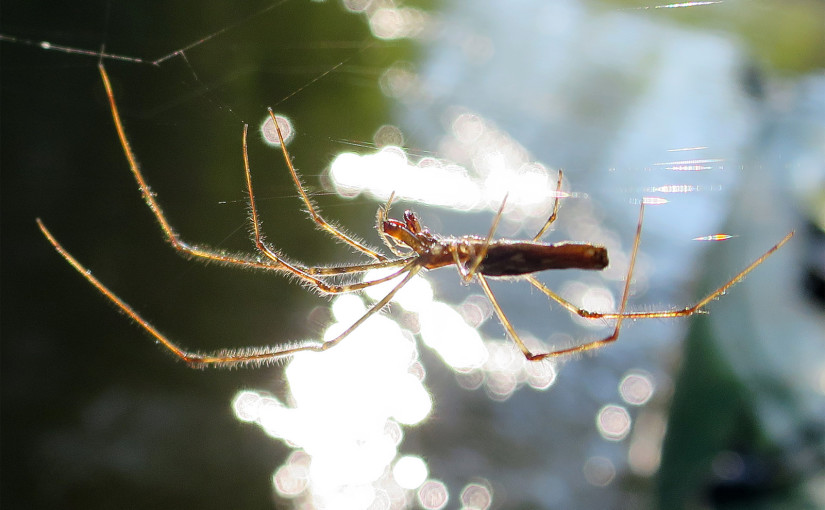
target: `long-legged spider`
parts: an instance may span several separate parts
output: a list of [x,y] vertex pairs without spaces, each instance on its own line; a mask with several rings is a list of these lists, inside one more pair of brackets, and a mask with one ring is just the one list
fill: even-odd
[[[505,205],[499,209],[487,236],[441,237],[422,227],[415,213],[406,210],[402,221],[387,218],[392,197],[377,213],[377,230],[383,242],[397,258],[389,259],[327,222],[312,203],[291,160],[279,125],[271,109],[269,113],[276,128],[287,167],[304,204],[315,223],[340,241],[375,260],[369,263],[326,267],[308,267],[288,260],[264,241],[253,190],[247,147],[247,124],[243,131],[243,159],[254,242],[263,258],[240,254],[229,254],[215,249],[188,244],[174,231],[142,175],[124,131],[108,75],[101,63],[99,68],[118,135],[132,173],[138,184],[143,198],[158,222],[166,239],[177,252],[190,257],[232,265],[286,273],[326,294],[354,292],[401,277],[391,290],[342,333],[329,341],[277,347],[256,347],[220,350],[212,353],[200,353],[183,349],[164,335],[103,284],[62,246],[38,218],[37,223],[43,234],[63,258],[96,288],[172,353],[192,367],[217,366],[225,367],[276,361],[303,351],[324,351],[336,345],[368,319],[387,305],[399,291],[420,271],[455,265],[464,282],[477,280],[507,332],[528,360],[537,360],[596,349],[617,340],[623,320],[631,319],[684,317],[703,312],[702,307],[721,295],[763,262],[794,236],[792,231],[731,279],[693,305],[681,309],[649,312],[626,312],[626,306],[642,229],[644,205],[642,201],[628,270],[618,311],[614,313],[591,312],[572,304],[539,282],[531,273],[552,269],[569,269],[602,270],[609,264],[606,248],[588,244],[565,242],[551,244],[538,241],[557,217],[562,176],[560,171],[552,213],[538,233],[530,241],[492,240]],[[521,276],[547,296],[575,314],[588,319],[616,319],[613,332],[604,338],[545,353],[532,353],[522,341],[491,291],[487,278]],[[367,281],[343,284],[330,283],[328,279],[386,268],[399,268],[387,276]]]

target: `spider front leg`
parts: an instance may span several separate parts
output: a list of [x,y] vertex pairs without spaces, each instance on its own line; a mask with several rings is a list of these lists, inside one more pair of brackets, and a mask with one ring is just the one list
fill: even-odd
[[387,258],[376,251],[368,247],[325,220],[321,215],[306,192],[303,184],[289,154],[283,135],[277,120],[271,108],[269,107],[268,112],[274,124],[281,146],[283,155],[293,181],[307,209],[308,213],[317,226],[330,234],[338,240],[364,253],[378,261],[383,261]]
[[[245,255],[231,255],[215,249],[196,247],[185,242],[174,231],[145,180],[130,146],[121,120],[108,74],[101,63],[99,70],[106,92],[116,130],[131,171],[143,198],[162,230],[165,238],[177,252],[209,262],[213,261],[227,264],[266,270],[290,273],[314,285],[323,292],[331,293],[356,291],[403,276],[402,280],[388,293],[342,334],[326,343],[305,343],[283,347],[259,347],[222,350],[206,354],[185,350],[164,335],[94,276],[57,241],[41,220],[37,219],[38,227],[47,240],[59,254],[65,260],[94,287],[124,313],[139,325],[167,350],[192,367],[217,366],[227,367],[249,364],[261,364],[279,360],[299,352],[325,350],[339,342],[361,324],[388,304],[393,297],[422,267],[417,256],[393,260],[383,260],[366,264],[325,268],[303,268],[285,261],[267,248],[264,252],[266,259],[255,258]],[[365,272],[374,268],[399,268],[392,275],[374,280],[344,285],[332,285],[311,276],[310,272],[324,276],[346,275]],[[258,224],[246,153],[246,127],[244,133],[244,156],[254,224]],[[262,245],[259,227],[256,236]]]
[[393,254],[400,257],[404,257],[406,255],[400,250],[399,250],[392,238],[386,233],[384,225],[388,220],[389,211],[392,205],[396,192],[392,191],[386,203],[378,208],[376,214],[376,221],[375,228],[382,240],[382,241]]
[[[412,257],[396,260],[384,260],[367,264],[326,268],[322,267],[306,267],[292,263],[272,249],[264,242],[252,182],[248,151],[248,125],[244,125],[242,144],[244,169],[247,187],[250,215],[253,231],[253,240],[258,250],[267,258],[293,275],[314,286],[323,293],[332,294],[357,291],[367,287],[391,280],[408,270],[409,264],[417,258]],[[333,276],[365,272],[372,269],[399,267],[405,267],[387,276],[375,280],[343,285],[333,285],[313,275]]]
[[137,162],[136,158],[131,148],[122,123],[111,83],[102,62],[98,67],[104,86],[118,137],[134,178],[138,185],[141,195],[161,228],[164,237],[178,253],[206,261],[279,272],[285,269],[281,264],[270,261],[260,261],[243,254],[230,254],[212,248],[195,246],[183,240],[174,230],[156,199],[155,194],[148,185]]

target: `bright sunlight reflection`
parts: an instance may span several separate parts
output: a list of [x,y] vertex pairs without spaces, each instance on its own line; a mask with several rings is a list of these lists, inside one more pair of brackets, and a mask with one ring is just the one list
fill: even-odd
[[[472,325],[454,308],[433,299],[433,291],[426,278],[416,277],[395,296],[393,315],[373,315],[336,347],[323,352],[298,353],[284,369],[291,393],[287,404],[263,391],[240,391],[232,403],[237,419],[259,425],[267,434],[295,448],[295,452],[273,473],[273,487],[280,497],[296,499],[312,508],[358,509],[375,508],[405,508],[416,489],[419,502],[425,508],[443,508],[449,496],[444,483],[427,479],[429,469],[424,459],[416,456],[398,456],[403,437],[402,426],[414,426],[431,415],[433,402],[423,383],[425,377],[411,329],[450,366],[463,377],[477,380],[471,389],[482,387],[495,400],[505,400],[525,383],[537,389],[547,389],[556,377],[552,363],[528,363],[510,342],[484,340],[475,328],[489,316],[471,295],[463,308],[472,308]],[[340,335],[366,312],[369,305],[357,294],[341,294],[329,305],[334,321],[323,334],[324,341]],[[366,296],[378,301],[395,284],[391,281],[369,289]],[[469,489],[474,501],[490,499],[490,491],[481,485]],[[387,272],[369,272],[367,279],[383,277]]]
[[[428,466],[420,456],[398,456],[403,437],[402,426],[413,426],[425,420],[432,412],[433,402],[423,383],[425,377],[413,333],[418,333],[426,344],[463,377],[477,381],[467,389],[483,388],[495,400],[505,400],[524,384],[546,390],[556,378],[552,363],[528,363],[511,342],[483,340],[476,328],[491,315],[477,296],[471,296],[462,307],[454,308],[436,300],[429,282],[423,277],[414,277],[395,297],[393,314],[375,314],[333,348],[323,352],[306,352],[295,355],[284,370],[291,393],[286,403],[263,391],[240,391],[232,403],[238,420],[258,424],[267,434],[297,449],[273,475],[273,486],[279,497],[294,498],[312,508],[356,509],[405,507],[416,490],[419,503],[426,508],[442,508],[448,500],[447,486],[436,480],[427,481]],[[334,322],[323,332],[323,341],[334,339],[365,314],[369,305],[364,298],[355,293],[340,295],[329,305]],[[377,302],[396,284],[396,280],[368,288],[365,296]],[[386,271],[371,271],[364,276],[370,280],[388,275]],[[488,488],[473,486],[469,492],[489,494]],[[486,498],[474,494],[473,501]]]
[[[432,401],[418,374],[417,349],[412,337],[390,318],[378,315],[369,319],[335,348],[319,353],[300,353],[285,368],[291,394],[289,406],[265,392],[243,391],[235,395],[234,406],[236,416],[243,421],[256,423],[270,435],[300,450],[275,472],[273,480],[276,491],[283,497],[301,498],[316,508],[367,508],[379,501],[404,500],[404,490],[417,488],[426,479],[427,465],[418,457],[405,457],[398,461],[391,477],[386,469],[395,461],[403,434],[398,424],[413,425],[425,419],[432,410]],[[357,295],[343,295],[333,301],[332,311],[336,321],[324,334],[325,339],[332,338],[348,327],[366,311],[365,303]]]
[[[472,113],[463,112],[455,115],[452,124],[451,137],[445,142],[447,155],[452,161],[465,160],[472,164],[467,168],[435,157],[426,157],[412,163],[403,149],[396,146],[386,146],[371,154],[342,153],[331,163],[330,174],[334,188],[341,196],[352,197],[365,191],[381,201],[386,201],[393,191],[397,199],[424,203],[463,211],[487,209],[496,210],[506,194],[508,199],[505,217],[520,218],[528,217],[545,218],[549,215],[556,192],[557,173],[530,159],[526,150],[491,123]],[[572,195],[560,191],[559,196],[567,197]]]

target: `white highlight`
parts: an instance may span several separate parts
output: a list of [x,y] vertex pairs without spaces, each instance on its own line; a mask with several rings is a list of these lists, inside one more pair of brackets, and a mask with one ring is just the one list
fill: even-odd
[[407,489],[415,489],[422,485],[428,476],[428,470],[426,465],[420,457],[416,456],[404,456],[397,460],[392,470],[393,476],[400,487]]
[[[556,192],[557,173],[530,159],[525,149],[490,122],[471,112],[455,113],[452,122],[452,139],[445,142],[449,158],[465,159],[472,165],[468,168],[438,158],[426,157],[412,163],[404,150],[396,146],[387,146],[371,154],[342,153],[332,162],[329,175],[336,191],[342,196],[353,197],[365,191],[380,201],[386,201],[391,193],[395,191],[397,199],[424,203],[456,210],[497,210],[506,194],[509,200],[504,215],[516,220],[526,217],[548,217]],[[559,196],[567,197],[571,196],[563,191]]]
[[[335,347],[323,352],[298,353],[288,365],[284,373],[290,384],[292,406],[286,406],[277,399],[262,392],[244,391],[238,393],[233,402],[233,409],[240,420],[256,423],[270,435],[302,450],[302,462],[287,463],[275,472],[272,482],[281,496],[311,498],[317,507],[338,508],[366,508],[386,499],[386,494],[399,491],[399,485],[383,476],[396,457],[403,434],[398,425],[414,425],[427,418],[432,409],[432,399],[424,387],[418,366],[416,345],[396,322],[385,316],[376,315],[364,322]],[[333,338],[352,325],[367,309],[362,299],[353,293],[336,297],[331,306],[335,321],[323,335],[326,340]],[[415,460],[406,460],[395,469],[404,483],[401,488],[414,489],[426,479],[426,465],[419,459],[420,466],[414,468]],[[421,479],[413,488],[414,475]]]

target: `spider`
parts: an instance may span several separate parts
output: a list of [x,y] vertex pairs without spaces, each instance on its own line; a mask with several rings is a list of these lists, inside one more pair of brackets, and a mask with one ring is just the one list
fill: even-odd
[[[550,244],[539,241],[557,217],[563,173],[559,170],[556,194],[551,215],[531,240],[493,240],[504,206],[502,202],[487,236],[440,237],[423,227],[414,211],[405,211],[402,221],[388,218],[393,196],[377,212],[376,229],[383,242],[397,258],[390,259],[345,233],[325,220],[306,192],[286,147],[283,134],[270,107],[269,114],[275,125],[284,158],[292,179],[311,218],[320,228],[374,260],[368,263],[327,267],[309,267],[289,260],[264,241],[253,188],[247,148],[248,125],[244,125],[242,143],[243,160],[254,243],[262,257],[228,253],[187,243],[172,228],[140,170],[125,133],[107,72],[101,63],[99,68],[117,133],[129,165],[144,200],[159,224],[165,238],[177,252],[185,256],[237,266],[289,274],[323,294],[335,294],[359,291],[400,277],[400,281],[348,328],[331,340],[274,347],[251,347],[202,353],[184,349],[163,334],[102,283],[61,245],[40,219],[36,220],[41,231],[57,252],[91,284],[168,350],[191,367],[257,365],[280,360],[304,351],[324,351],[335,346],[372,316],[387,306],[396,294],[421,271],[455,265],[462,281],[478,281],[507,333],[528,360],[534,361],[597,349],[617,340],[624,319],[632,319],[684,317],[704,312],[703,307],[723,294],[792,238],[792,231],[731,279],[693,305],[681,309],[646,312],[626,312],[626,306],[641,235],[645,203],[642,199],[629,266],[618,311],[614,313],[591,312],[576,306],[548,288],[534,277],[533,273],[551,269],[568,269],[601,270],[608,266],[608,254],[604,247],[581,243],[565,242]],[[488,283],[488,278],[521,277],[547,296],[574,314],[589,319],[614,319],[615,323],[612,333],[604,338],[545,353],[532,353],[522,341],[496,299]],[[371,270],[397,268],[392,274],[372,280],[342,284],[330,283],[337,277],[361,274]]]

